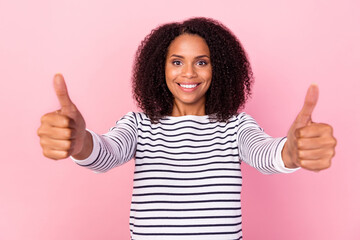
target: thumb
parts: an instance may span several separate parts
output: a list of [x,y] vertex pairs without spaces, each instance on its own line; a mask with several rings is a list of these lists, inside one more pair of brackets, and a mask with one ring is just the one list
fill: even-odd
[[60,75],[59,73],[54,76],[54,87],[56,94],[61,106],[62,111],[72,106],[73,104],[68,94],[67,88],[65,83],[64,78],[61,74]]
[[311,121],[311,116],[314,109],[317,103],[319,95],[319,89],[317,85],[315,84],[313,84],[308,88],[303,107],[302,108],[296,119],[296,121],[297,125],[304,126],[310,123]]

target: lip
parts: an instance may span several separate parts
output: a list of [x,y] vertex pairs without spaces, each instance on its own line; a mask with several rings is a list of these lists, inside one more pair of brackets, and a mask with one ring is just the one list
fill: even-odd
[[[182,91],[187,92],[192,92],[196,90],[201,84],[202,83],[187,83],[181,82],[183,83],[177,83],[177,84]],[[195,85],[193,84],[197,84],[197,86],[193,88],[186,88],[180,86],[182,85]]]

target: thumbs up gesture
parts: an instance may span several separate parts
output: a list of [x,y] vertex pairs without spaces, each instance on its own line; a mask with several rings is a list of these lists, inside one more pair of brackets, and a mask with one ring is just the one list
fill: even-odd
[[311,116],[318,100],[319,92],[317,85],[311,85],[308,90],[303,107],[290,128],[287,135],[287,140],[282,151],[282,156],[285,166],[289,168],[302,167],[302,168],[314,171],[319,171],[330,167],[332,158],[335,154],[336,139],[333,136],[333,130],[330,125],[322,123],[316,123],[312,122]]
[[41,119],[41,125],[37,132],[40,139],[40,143],[43,149],[43,154],[47,157],[55,160],[67,158],[71,155],[76,155],[82,152],[87,132],[85,129],[85,122],[81,114],[71,100],[68,94],[65,82],[63,76],[60,74],[56,74],[54,78],[54,88],[57,96],[60,103],[61,109],[43,115]]

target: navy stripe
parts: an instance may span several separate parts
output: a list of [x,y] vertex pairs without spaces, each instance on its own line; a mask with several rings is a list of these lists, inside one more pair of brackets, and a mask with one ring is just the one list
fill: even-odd
[[146,193],[138,193],[140,194],[133,193],[133,196],[144,196],[157,195],[174,196],[187,196],[206,195],[210,195],[215,194],[213,195],[226,194],[231,194],[240,195],[240,193],[239,191],[235,192],[222,192],[218,191],[216,192],[205,192],[187,193],[166,193],[162,192]]
[[130,211],[135,212],[151,212],[156,211],[154,212],[159,212],[166,211],[164,212],[175,211],[189,211],[193,212],[198,211],[219,211],[236,210],[241,210],[241,208],[239,207],[235,208],[200,208],[182,209],[183,208],[175,209],[130,209]]
[[224,130],[226,131],[218,131],[207,133],[202,133],[186,132],[182,132],[174,135],[166,134],[162,132],[155,133],[153,132],[152,131],[139,129],[142,133],[148,133],[152,135],[153,136],[157,135],[161,135],[165,137],[178,137],[180,135],[185,135],[202,136],[210,136],[218,134],[223,134],[229,131],[230,130],[235,129],[236,126],[231,127]]
[[[236,119],[231,120],[233,121],[229,121],[229,123],[223,126],[219,125],[211,124],[215,126],[211,127],[201,128],[190,126],[181,126],[177,128],[164,128],[158,125],[156,126],[151,125],[153,124],[142,124],[142,126],[150,128],[152,130],[158,130],[158,129],[166,131],[171,131],[182,130],[185,128],[189,128],[199,130],[206,130],[220,128],[225,128],[229,125],[228,124],[236,122]],[[201,123],[197,124],[200,126],[206,125],[208,124]],[[161,124],[164,125],[176,125],[174,124]],[[189,122],[194,123],[194,122],[195,121],[186,121]],[[177,122],[176,124],[181,124],[181,122]],[[195,122],[196,123],[198,123],[199,122]]]
[[[176,154],[176,155],[185,154],[202,154],[209,153],[217,151],[238,150],[237,149],[237,147],[227,147],[229,148],[221,149],[213,149],[205,151],[187,152],[183,152],[177,153],[161,150],[147,150],[149,149],[143,150],[139,150],[138,148],[137,153],[143,152],[141,153],[163,153],[171,155]],[[237,153],[236,155],[238,155]]]
[[203,232],[185,233],[182,232],[178,233],[141,233],[133,231],[132,232],[133,234],[138,235],[147,235],[151,236],[155,235],[158,236],[175,235],[188,235],[192,236],[203,235],[219,235],[234,234],[238,233],[242,231],[242,229],[239,229],[239,230],[231,232]]
[[207,166],[215,164],[239,164],[239,161],[223,161],[225,162],[219,161],[215,161],[217,162],[212,162],[200,164],[183,165],[179,164],[173,164],[161,162],[147,163],[136,163],[135,165],[136,167],[145,166],[154,166],[158,165],[163,166],[183,167],[192,167]]
[[135,181],[155,180],[167,180],[184,181],[189,181],[200,180],[218,178],[234,178],[241,179],[242,177],[243,176],[238,176],[222,175],[218,175],[216,176],[209,176],[193,178],[183,178],[165,177],[145,177],[139,178],[141,177],[135,177],[134,180]]
[[189,227],[193,228],[204,227],[221,227],[234,226],[238,226],[242,224],[242,222],[235,222],[237,223],[225,224],[201,224],[183,225],[144,225],[130,224],[133,225],[135,227],[155,228],[159,227],[163,228],[180,227],[189,228]]
[[234,171],[238,172],[241,170],[236,168],[235,169],[229,168],[215,168],[213,169],[198,170],[194,171],[183,171],[169,170],[157,169],[143,170],[135,171],[134,173],[136,174],[150,172],[159,172],[176,173],[202,173],[212,171]]
[[206,145],[186,145],[174,146],[170,146],[162,144],[141,143],[138,143],[138,146],[151,147],[155,148],[156,149],[158,147],[162,147],[175,149],[180,148],[191,148],[208,147],[213,147],[217,145],[225,145],[233,143],[237,142],[236,141],[236,139],[235,139],[224,142],[218,142]]
[[232,136],[235,136],[236,133],[232,133],[222,136],[215,136],[212,138],[206,139],[188,138],[184,138],[180,140],[173,140],[161,138],[153,138],[146,136],[139,135],[138,138],[141,139],[148,139],[152,141],[161,141],[171,143],[178,143],[186,141],[189,141],[197,143],[200,142],[209,142],[218,139],[225,139]]
[[241,213],[240,215],[225,215],[217,216],[219,215],[209,216],[189,216],[185,217],[181,216],[168,217],[170,216],[158,217],[144,217],[134,216],[130,216],[131,219],[148,220],[157,220],[162,219],[166,220],[177,219],[182,219],[180,220],[187,219],[222,219],[237,218],[242,217]]
[[[177,125],[185,123],[191,124],[204,125],[211,125],[218,124],[220,125],[225,123],[213,122],[206,121],[204,118],[204,121],[188,120],[176,120],[164,118],[164,119],[161,120],[161,125],[169,125],[167,126]],[[144,119],[145,122],[150,123],[150,120],[148,119]],[[143,125],[145,125],[144,122]],[[170,122],[173,121],[175,122]],[[230,120],[229,122],[231,122]]]
[[190,188],[203,187],[220,186],[242,186],[242,184],[226,184],[222,183],[220,184],[212,184],[194,185],[148,185],[136,186],[132,187],[135,189],[144,188],[153,188],[157,187],[157,188],[161,187],[172,188]]
[[135,158],[139,160],[144,159],[164,159],[178,161],[192,161],[208,159],[217,158],[234,157],[238,157],[238,155],[236,154],[226,154],[224,155],[212,155],[208,157],[198,158],[186,159],[182,158],[176,159],[178,158],[172,158],[161,156],[146,156],[140,157],[138,156]]
[[147,204],[164,203],[178,204],[191,203],[212,203],[229,202],[240,202],[239,199],[217,199],[213,200],[206,200],[182,201],[133,201],[130,203],[135,204]]

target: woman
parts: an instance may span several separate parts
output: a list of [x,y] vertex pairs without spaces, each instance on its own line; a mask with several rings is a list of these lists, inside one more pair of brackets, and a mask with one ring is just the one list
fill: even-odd
[[289,173],[301,168],[317,171],[329,168],[336,143],[331,126],[311,122],[311,115],[318,97],[318,89],[315,85],[310,87],[306,96],[304,106],[289,130],[287,137],[281,138],[272,138],[262,131],[253,118],[244,113],[237,113],[238,109],[243,106],[251,90],[252,72],[244,50],[238,40],[225,26],[211,19],[201,18],[195,18],[179,23],[172,23],[163,25],[152,31],[144,40],[137,51],[133,72],[133,93],[143,113],[129,112],[107,134],[99,135],[85,128],[85,121],[76,107],[69,98],[63,77],[58,73],[54,79],[54,86],[61,106],[61,110],[43,115],[38,133],[45,156],[55,160],[70,157],[78,164],[91,169],[96,172],[104,172],[135,158],[134,185],[130,218],[130,227],[132,239],[227,239],[242,239],[242,221],[240,197],[242,182],[240,163],[244,161],[264,173]]

